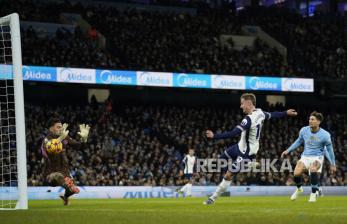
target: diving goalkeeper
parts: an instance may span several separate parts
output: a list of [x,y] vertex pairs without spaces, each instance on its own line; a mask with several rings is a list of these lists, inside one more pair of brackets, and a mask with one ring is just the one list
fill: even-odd
[[63,123],[57,118],[51,118],[48,122],[48,133],[43,140],[41,146],[41,153],[44,159],[43,170],[44,177],[46,178],[45,181],[51,186],[62,186],[65,190],[64,194],[59,196],[64,201],[64,205],[69,205],[69,197],[73,195],[79,193],[79,188],[75,184],[73,179],[70,175],[69,169],[68,158],[67,160],[66,150],[71,149],[78,149],[82,147],[84,143],[86,143],[88,138],[90,127],[84,124],[79,125],[80,131],[77,133],[80,137],[79,141],[73,139],[68,135],[69,131],[67,130],[68,124]]

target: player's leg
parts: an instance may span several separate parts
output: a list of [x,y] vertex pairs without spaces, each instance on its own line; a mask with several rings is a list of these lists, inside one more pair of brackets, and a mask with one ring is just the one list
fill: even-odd
[[63,195],[60,195],[60,198],[64,201],[64,205],[68,205],[69,203],[69,197],[73,195],[74,194],[78,194],[80,191],[78,187],[75,184],[74,180],[71,178],[66,176],[65,178],[64,176],[64,183],[62,187],[64,187],[65,191]]
[[[215,192],[203,203],[207,205],[210,204],[214,204],[215,200],[223,193],[227,190],[231,183],[232,177],[232,172],[229,170],[227,170],[224,175],[223,179],[219,185],[217,187],[215,191]],[[226,150],[224,152],[219,158],[227,161],[230,159],[237,161],[237,159],[240,154],[239,150],[237,145],[234,145],[232,146]],[[233,165],[236,165],[236,163],[233,163]],[[241,162],[241,161],[242,160],[238,161]]]
[[297,188],[301,188],[302,186],[302,174],[306,171],[306,167],[304,163],[305,162],[299,161],[298,162],[295,168],[294,173],[294,181],[297,187]]
[[186,191],[187,185],[186,181],[184,179],[185,183],[184,181],[185,184],[176,190],[179,194],[182,194]]
[[177,190],[178,193],[185,193],[186,195],[187,196],[191,196],[191,192],[192,184],[191,180],[192,178],[192,174],[185,174],[185,180],[186,184],[184,186]]
[[80,192],[79,188],[75,185],[75,181],[71,178],[67,176],[65,177],[64,178],[64,184],[63,186],[66,190],[66,194],[64,195],[68,197],[74,194],[78,194]]
[[322,185],[324,177],[323,173],[322,175],[322,170],[321,172],[318,172],[319,178],[318,189],[317,196],[319,197],[323,197],[324,195],[322,189]]
[[64,183],[64,175],[62,173],[58,172],[54,172],[47,175],[47,181],[50,185],[51,186],[55,187],[56,186],[62,186]]
[[186,196],[191,197],[192,195],[192,191],[193,177],[193,173],[189,174],[186,175],[187,180],[186,189],[185,194],[186,192]]
[[312,190],[310,197],[309,202],[315,202],[317,197],[317,193],[319,190],[318,184],[319,182],[319,174],[318,176],[319,171],[321,171],[322,166],[321,161],[317,160],[315,160],[311,165],[309,169],[310,173],[310,179]]
[[231,183],[232,176],[232,172],[231,171],[227,171],[224,176],[222,181],[217,187],[215,191],[212,195],[204,204],[213,204],[216,200],[222,193],[226,192]]
[[68,205],[68,198],[74,194],[79,193],[79,189],[75,186],[73,179],[72,179],[69,177],[64,177],[64,175],[62,173],[58,172],[54,172],[47,175],[47,182],[52,186],[62,186],[65,190],[65,191],[64,195],[60,195],[60,198],[64,201],[64,205]]
[[191,197],[192,195],[192,183],[193,185],[192,175],[190,175],[188,183],[185,185],[187,185],[186,190],[185,192],[187,197]]
[[293,194],[292,194],[290,199],[293,200],[294,200],[303,192],[302,185],[302,175],[306,170],[306,166],[304,161],[303,160],[299,160],[296,165],[294,172],[294,181],[296,185],[297,188]]
[[60,172],[54,172],[47,175],[47,179],[48,183],[52,186],[61,186],[66,189],[68,189],[72,192],[75,193],[79,193],[79,189],[76,187],[74,182],[72,178],[65,176]]
[[[70,191],[66,189],[64,175],[62,173],[58,172],[54,172],[47,175],[46,179],[50,186],[57,187],[55,186],[60,186],[64,187],[65,191],[65,193]],[[63,201],[64,205],[68,205],[68,197],[63,196],[65,195],[60,195],[60,197]]]

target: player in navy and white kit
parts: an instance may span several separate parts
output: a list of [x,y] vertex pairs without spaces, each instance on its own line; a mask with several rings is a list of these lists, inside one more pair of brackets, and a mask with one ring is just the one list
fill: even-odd
[[303,191],[302,184],[302,180],[301,175],[306,171],[308,171],[310,176],[310,180],[312,188],[312,192],[310,196],[309,202],[316,202],[317,194],[319,190],[319,180],[318,175],[322,170],[324,160],[324,156],[326,156],[330,163],[330,172],[335,174],[336,170],[335,156],[332,145],[331,136],[327,131],[320,127],[320,125],[323,120],[323,115],[315,111],[311,113],[309,120],[309,126],[305,126],[300,130],[298,139],[286,150],[282,153],[281,157],[284,157],[295,150],[302,145],[304,145],[304,150],[299,161],[298,161],[294,171],[294,180],[297,186],[296,191],[291,195],[291,200],[295,200]]
[[193,176],[196,163],[196,157],[194,156],[195,152],[195,150],[193,149],[189,149],[188,154],[186,154],[182,161],[184,167],[183,171],[181,171],[184,175],[184,176],[187,181],[187,182],[183,187],[178,190],[178,193],[185,193],[186,196],[192,196],[191,190],[192,192]]
[[[279,118],[289,116],[296,116],[297,112],[293,109],[281,112],[265,112],[258,108],[256,108],[256,98],[254,94],[250,93],[244,93],[240,98],[240,107],[246,115],[239,125],[236,126],[232,131],[224,133],[218,134],[214,134],[211,130],[207,130],[206,133],[207,138],[214,139],[220,139],[229,138],[241,135],[240,139],[238,144],[233,145],[226,149],[219,159],[223,159],[227,160],[231,159],[234,161],[233,166],[237,166],[237,163],[241,163],[243,160],[248,159],[250,160],[255,159],[256,154],[259,148],[259,141],[260,135],[264,120],[267,120],[273,118]],[[214,204],[215,200],[230,186],[233,170],[227,170],[222,181],[218,186],[216,190],[211,197],[203,203],[205,204]]]

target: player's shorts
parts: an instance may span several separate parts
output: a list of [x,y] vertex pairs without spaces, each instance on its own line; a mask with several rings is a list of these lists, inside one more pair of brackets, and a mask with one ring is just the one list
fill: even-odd
[[192,180],[193,174],[191,173],[186,173],[188,174],[184,174],[185,179],[190,180]]
[[299,161],[303,162],[306,169],[307,169],[308,171],[311,166],[315,161],[318,161],[321,165],[318,171],[320,174],[322,171],[322,169],[324,160],[324,156],[322,155],[320,156],[302,156],[300,160]]
[[64,179],[66,177],[72,178],[70,179],[73,179],[71,175],[71,174],[67,176],[64,176],[64,172],[53,172],[49,174],[48,174],[45,179],[44,182],[44,186],[50,186],[54,187],[59,186],[61,185],[53,178],[51,178],[51,175],[59,173],[59,174],[63,175]]
[[59,174],[63,176],[64,175],[60,172],[53,172],[49,174],[48,174],[45,179],[45,185],[48,185],[53,187],[60,186],[60,185],[57,181],[57,180],[52,177],[52,175],[57,174]]
[[[232,169],[227,169],[233,173],[239,173],[237,172],[241,171],[236,168],[240,165],[239,164],[246,160],[251,160],[255,159],[255,155],[250,155],[242,153],[239,149],[238,144],[234,144],[225,150],[221,156],[220,155],[219,159],[232,160],[232,165],[227,167]],[[226,171],[225,169],[224,171]]]

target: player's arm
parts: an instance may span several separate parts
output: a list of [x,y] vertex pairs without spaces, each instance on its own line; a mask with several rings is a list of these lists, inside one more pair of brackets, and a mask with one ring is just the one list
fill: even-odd
[[76,133],[80,136],[80,139],[78,140],[73,139],[69,136],[68,136],[64,139],[67,140],[69,144],[75,148],[80,148],[83,144],[87,142],[89,134],[90,128],[90,126],[89,125],[81,124],[80,126],[79,124],[80,131]]
[[295,151],[298,148],[302,145],[304,141],[303,134],[303,129],[301,129],[299,133],[299,136],[293,144],[286,150],[282,152],[281,157],[282,158],[283,158],[291,152]]
[[86,143],[88,139],[90,128],[90,126],[85,124],[81,124],[80,126],[79,124],[80,131],[76,133],[80,136],[80,138],[81,142]]
[[193,168],[193,173],[196,173],[197,171],[197,157],[195,157]]
[[187,157],[186,155],[185,155],[180,164],[180,176],[183,176],[184,174],[184,170],[187,163],[188,158]]
[[327,150],[326,149],[326,153],[325,155],[329,161],[330,163],[330,171],[331,173],[335,173],[336,171],[336,164],[334,152],[331,139],[330,135],[327,137],[326,146],[325,146]]
[[242,131],[249,129],[251,126],[251,120],[248,115],[242,120],[241,124],[237,125],[234,129],[228,132],[221,133],[217,134],[214,134],[211,130],[207,130],[206,133],[206,137],[212,139],[223,139],[230,138],[238,136],[242,133]]
[[280,112],[279,111],[269,112],[265,112],[264,110],[265,118],[265,119],[270,120],[268,119],[275,118],[280,118],[288,116],[296,116],[297,114],[297,112],[293,109],[288,109],[288,110]]
[[47,137],[44,137],[41,141],[40,152],[43,157],[48,158],[46,147],[47,143],[49,140],[48,141]]
[[59,141],[61,142],[67,138],[69,133],[69,130],[67,130],[68,124],[66,123],[64,123],[61,131],[61,134],[58,138]]

